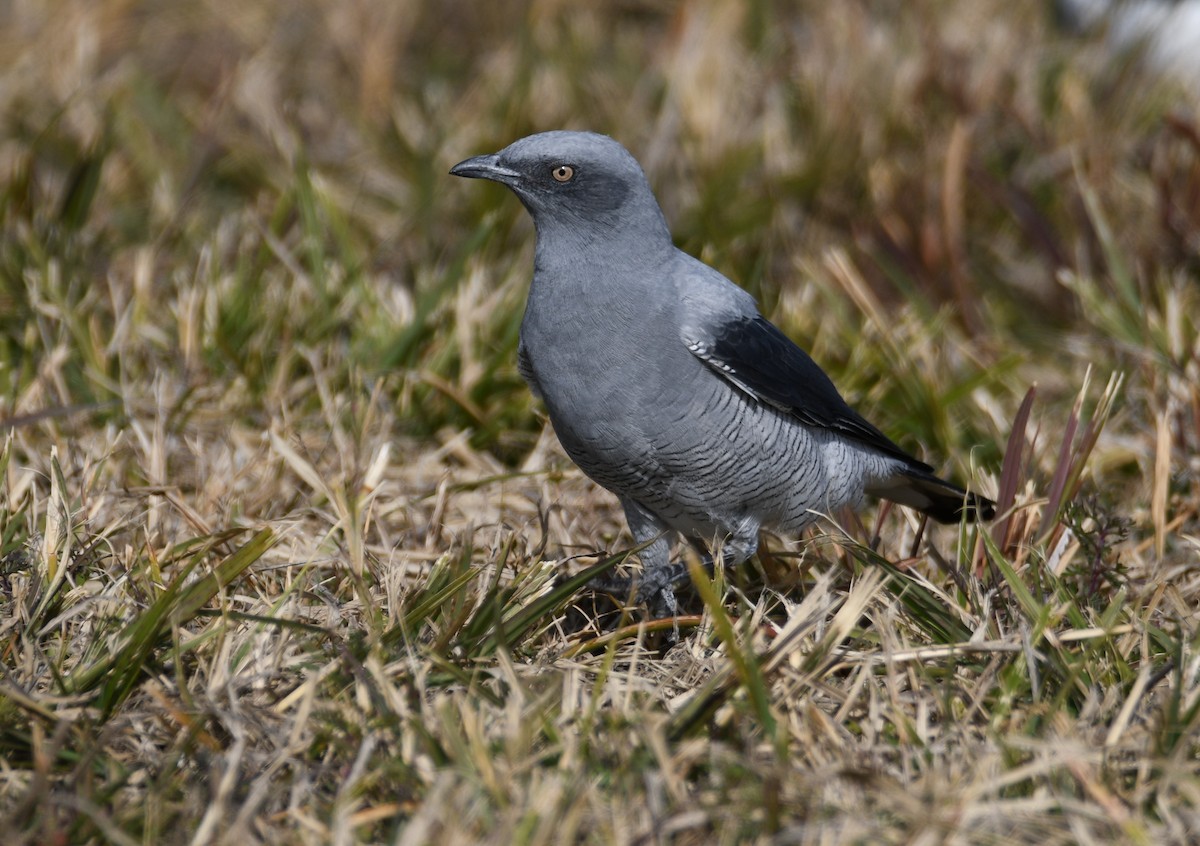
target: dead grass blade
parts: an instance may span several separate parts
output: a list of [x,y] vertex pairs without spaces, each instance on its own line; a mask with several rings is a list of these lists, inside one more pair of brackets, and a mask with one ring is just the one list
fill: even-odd
[[724,608],[722,596],[718,593],[714,580],[710,579],[700,562],[689,557],[688,562],[689,575],[711,618],[717,638],[723,645],[731,661],[740,685],[746,690],[762,731],[773,742],[778,742],[776,718],[772,712],[768,690],[760,665],[761,658],[754,653],[752,640],[739,638],[732,621]]
[[111,646],[104,644],[100,656],[74,671],[66,680],[66,690],[74,695],[98,689],[97,704],[103,714],[109,714],[122,703],[145,673],[154,652],[170,629],[184,625],[220,592],[230,585],[276,542],[272,530],[262,529],[233,553],[225,558],[208,573],[196,581],[189,581],[193,571],[201,565],[207,548],[218,541],[212,538],[195,539],[204,545],[184,565],[172,581],[147,609],[117,633]]
[[1000,549],[1008,550],[1013,539],[1012,534],[1015,528],[1013,510],[1016,493],[1025,475],[1027,455],[1026,432],[1030,415],[1036,394],[1036,386],[1030,386],[1013,420],[1003,459],[997,499],[997,512],[1003,516],[992,528],[992,537]]

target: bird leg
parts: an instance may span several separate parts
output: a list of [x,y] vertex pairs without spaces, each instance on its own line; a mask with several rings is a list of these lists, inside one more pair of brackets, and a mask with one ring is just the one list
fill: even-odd
[[627,596],[636,589],[636,601],[647,605],[652,616],[676,616],[678,608],[673,587],[688,577],[686,565],[670,563],[670,552],[673,532],[661,519],[632,499],[621,497],[630,531],[638,545],[646,545],[638,554],[642,565],[642,574],[631,578],[603,579],[592,580],[591,586],[596,590]]
[[[689,580],[689,570],[686,560],[670,562],[671,530],[661,519],[635,501],[621,497],[632,535],[639,545],[647,544],[639,554],[642,564],[641,574],[632,578],[596,579],[590,585],[596,590],[626,596],[636,591],[636,601],[647,605],[651,618],[676,617],[678,610],[675,588]],[[737,567],[754,555],[759,541],[757,520],[745,520],[723,539],[713,538],[711,549],[719,549],[724,562],[731,567]],[[714,572],[714,562],[708,548],[698,537],[686,537],[688,542],[700,557],[702,567],[710,578]]]

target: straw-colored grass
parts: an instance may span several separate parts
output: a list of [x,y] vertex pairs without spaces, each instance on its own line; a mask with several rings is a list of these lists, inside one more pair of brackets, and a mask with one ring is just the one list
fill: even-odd
[[[10,4],[0,15],[0,821],[5,844],[80,843],[1187,843],[1200,836],[1200,114],[1188,94],[1130,64],[1113,66],[1099,43],[1061,33],[1038,1],[561,3],[53,0]],[[530,269],[532,227],[504,190],[450,179],[449,165],[538,129],[593,128],[619,137],[645,164],[681,245],[741,282],[829,371],[849,399],[901,443],[1001,502],[1002,516],[988,527],[926,527],[900,508],[837,516],[803,538],[772,538],[744,570],[696,577],[678,621],[649,620],[579,586],[624,564],[630,542],[613,499],[570,465],[515,371],[517,330]]]

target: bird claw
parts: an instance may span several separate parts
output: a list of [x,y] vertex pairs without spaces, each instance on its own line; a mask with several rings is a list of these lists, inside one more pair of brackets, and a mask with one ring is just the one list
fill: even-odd
[[647,598],[646,602],[650,616],[656,619],[673,618],[678,616],[678,601],[673,586],[667,584],[651,597]]
[[[691,578],[686,562],[678,562],[665,567],[643,573],[639,576],[619,578],[595,578],[588,584],[591,589],[620,597],[633,598],[637,604],[646,606],[650,619],[663,619],[677,617],[679,613],[679,605],[675,590]],[[712,559],[705,554],[702,563],[705,572],[711,576],[713,569]]]
[[665,568],[636,577],[601,579],[594,579],[588,585],[594,590],[612,594],[618,596],[633,597],[637,604],[646,606],[650,617],[655,619],[678,616],[679,608],[675,588],[686,582],[689,576],[686,564],[678,563]]

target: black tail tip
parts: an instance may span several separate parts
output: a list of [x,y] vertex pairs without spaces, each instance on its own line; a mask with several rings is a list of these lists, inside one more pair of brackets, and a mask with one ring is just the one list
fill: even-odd
[[964,520],[971,522],[991,521],[996,515],[996,505],[994,501],[938,477],[929,472],[917,471],[892,478],[886,485],[874,488],[867,488],[867,492],[915,509],[944,524],[957,524]]
[[996,512],[996,503],[988,498],[973,494],[969,494],[967,503],[960,510],[968,520],[977,521],[989,521],[995,518]]
[[944,499],[934,503],[932,507],[925,509],[925,513],[938,522],[945,524],[955,524],[965,520],[969,522],[980,522],[994,519],[996,512],[996,506],[993,501],[983,496],[968,492],[965,497],[954,500]]

